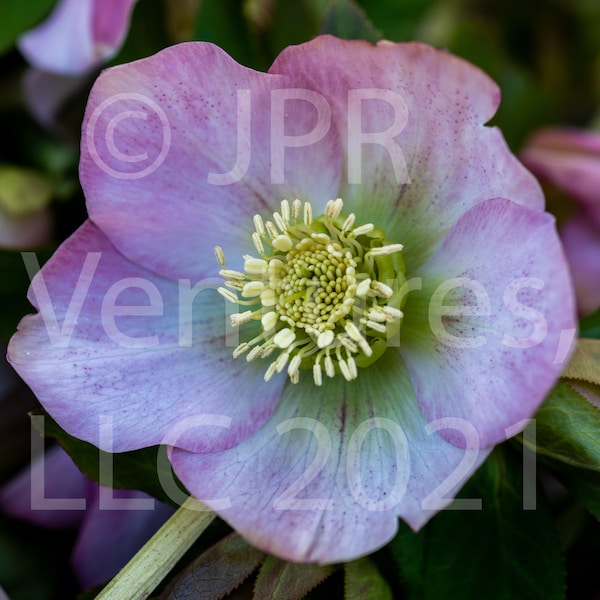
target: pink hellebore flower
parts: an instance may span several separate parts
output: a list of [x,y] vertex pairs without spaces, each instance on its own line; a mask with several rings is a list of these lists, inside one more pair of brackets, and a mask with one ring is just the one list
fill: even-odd
[[568,260],[570,264],[580,314],[587,315],[600,308],[600,134],[573,129],[549,128],[537,132],[527,143],[522,152],[522,159],[535,174],[566,192],[578,203],[580,210],[561,229],[561,235]]
[[523,428],[559,375],[576,327],[570,279],[552,217],[545,213],[540,186],[509,151],[498,129],[485,126],[499,104],[499,89],[485,74],[457,57],[418,43],[374,45],[324,36],[282,52],[267,74],[244,68],[211,43],[190,43],[171,47],[150,58],[104,71],[92,89],[85,119],[80,173],[91,217],[56,253],[32,282],[30,298],[40,312],[23,320],[9,347],[10,361],[58,422],[72,434],[115,452],[163,443],[171,447],[171,463],[186,487],[257,547],[293,561],[338,562],[372,552],[394,536],[399,515],[416,530],[446,504],[495,445]]
[[131,13],[136,0],[60,0],[49,17],[37,27],[27,32],[19,39],[18,46],[29,63],[40,70],[62,75],[75,75],[82,74],[110,59],[116,54],[124,40],[127,33]]
[[[60,447],[55,446],[33,461],[30,468],[17,476],[0,490],[0,508],[11,516],[48,529],[77,528],[78,534],[71,558],[73,570],[82,589],[87,589],[110,579],[123,567],[173,512],[173,508],[153,500],[142,492],[129,490],[112,490],[101,488],[81,474],[69,456]],[[43,489],[32,492],[31,482],[42,483]],[[101,499],[101,489],[107,492]]]

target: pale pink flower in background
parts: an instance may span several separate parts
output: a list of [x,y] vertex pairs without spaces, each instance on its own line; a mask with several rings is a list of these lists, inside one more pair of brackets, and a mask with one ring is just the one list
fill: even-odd
[[580,314],[587,315],[600,308],[600,133],[582,130],[565,128],[548,128],[537,132],[526,143],[521,153],[521,158],[529,168],[545,182],[552,184],[564,191],[577,203],[578,211],[559,229],[570,265],[577,296],[577,303]]
[[60,0],[49,17],[35,28],[22,35],[18,42],[19,49],[30,64],[38,69],[60,75],[81,75],[112,58],[119,50],[126,36],[132,11],[136,0]]
[[[127,490],[104,490],[109,493],[101,503],[100,486],[83,476],[66,452],[56,445],[35,458],[30,466],[0,489],[0,510],[11,517],[48,529],[59,529],[72,528],[78,531],[71,557],[72,570],[82,589],[87,589],[111,579],[174,512],[173,508],[152,499],[142,492]],[[55,505],[59,502],[77,502],[81,507],[69,509]],[[42,489],[32,494],[31,481],[43,482]],[[140,508],[140,501],[152,504],[152,508]]]

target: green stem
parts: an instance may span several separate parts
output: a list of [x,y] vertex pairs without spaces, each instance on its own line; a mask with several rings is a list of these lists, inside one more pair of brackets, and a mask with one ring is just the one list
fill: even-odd
[[147,598],[201,534],[215,517],[214,513],[203,504],[191,496],[138,552],[132,559],[110,582],[97,596],[95,600],[143,600]]

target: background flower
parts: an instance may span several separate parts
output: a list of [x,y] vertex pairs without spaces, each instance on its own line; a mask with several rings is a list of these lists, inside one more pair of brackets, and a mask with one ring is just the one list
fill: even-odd
[[[87,589],[110,579],[127,563],[173,512],[171,507],[152,500],[146,495],[137,491],[104,489],[109,494],[100,499],[100,487],[84,477],[66,453],[59,447],[53,447],[32,461],[31,466],[5,485],[0,491],[0,507],[6,514],[42,527],[54,529],[77,528],[78,532],[71,559],[73,571],[82,589]],[[42,498],[31,490],[31,481],[43,481]],[[78,506],[71,509],[56,506],[57,500],[67,502],[74,501]],[[150,503],[154,508],[140,508],[141,503]],[[39,504],[32,507],[32,498]]]
[[53,12],[44,22],[22,36],[19,41],[19,48],[30,64],[39,69],[61,75],[75,75],[82,74],[99,65],[115,55],[126,36],[130,15],[136,0],[61,0],[56,5]]
[[523,161],[546,183],[552,184],[567,193],[577,203],[577,211],[561,226],[561,236],[570,265],[573,279],[577,294],[577,303],[580,314],[589,315],[600,307],[600,135],[596,133],[573,129],[550,128],[536,132],[528,141],[521,154]]

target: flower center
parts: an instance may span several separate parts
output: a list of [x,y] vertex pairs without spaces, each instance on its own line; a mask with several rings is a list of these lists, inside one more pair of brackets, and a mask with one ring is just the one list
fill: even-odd
[[263,221],[260,215],[255,215],[252,241],[260,258],[244,255],[244,272],[227,269],[222,249],[217,245],[215,252],[225,283],[218,291],[228,300],[247,309],[231,315],[232,326],[240,326],[253,321],[260,322],[260,333],[236,347],[233,353],[234,358],[246,354],[248,362],[279,352],[266,369],[265,381],[286,368],[292,382],[297,383],[302,369],[312,369],[315,385],[321,385],[323,372],[331,378],[340,373],[348,382],[358,377],[358,367],[366,367],[382,355],[391,337],[397,334],[402,316],[399,289],[404,281],[404,265],[401,255],[402,245],[385,243],[385,232],[369,223],[355,227],[355,215],[342,216],[343,201],[339,198],[328,202],[323,216],[313,219],[311,203],[281,201],[281,211],[273,213],[273,220]]

